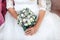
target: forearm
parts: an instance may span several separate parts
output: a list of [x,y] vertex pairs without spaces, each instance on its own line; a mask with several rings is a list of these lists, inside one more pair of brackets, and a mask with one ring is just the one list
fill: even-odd
[[36,25],[38,28],[39,26],[42,22],[43,19],[45,15],[45,11],[41,10],[42,11],[39,11],[38,19]]
[[17,15],[18,15],[14,9],[13,8],[9,8],[8,10],[12,16],[16,19],[17,19]]

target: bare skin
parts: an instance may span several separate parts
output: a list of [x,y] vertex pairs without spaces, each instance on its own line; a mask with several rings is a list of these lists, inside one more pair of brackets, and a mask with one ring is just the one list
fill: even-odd
[[[45,13],[45,11],[44,10],[40,10],[39,12],[38,19],[36,23],[37,24],[33,26],[35,27],[28,28],[25,32],[26,35],[31,35],[35,34],[38,30],[41,23],[44,17]],[[18,15],[14,8],[8,8],[8,10],[12,16],[13,17],[17,20],[17,17]],[[42,1],[40,0],[37,1],[39,2],[38,6],[42,6],[40,2]],[[12,1],[13,1],[14,0],[12,0]]]
[[36,25],[33,25],[35,26],[28,29],[25,31],[26,35],[31,35],[35,34],[38,30],[41,23],[44,17],[45,13],[45,11],[41,10],[39,13],[38,19]]
[[[32,35],[36,33],[39,27],[39,26],[41,23],[44,17],[45,13],[46,12],[42,10],[38,12],[40,13],[39,14],[37,22],[35,26],[27,29],[25,32],[26,35]],[[17,20],[18,13],[17,15],[16,11],[12,8],[9,8],[8,10],[13,17]]]
[[8,10],[12,16],[13,16],[16,20],[18,15],[17,12],[12,8],[8,8]]

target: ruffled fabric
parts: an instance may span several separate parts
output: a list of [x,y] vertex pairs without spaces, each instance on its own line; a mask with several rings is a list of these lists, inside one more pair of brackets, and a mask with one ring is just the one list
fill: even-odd
[[46,12],[46,0],[39,0],[39,7],[38,5],[39,9],[40,10],[45,10]]

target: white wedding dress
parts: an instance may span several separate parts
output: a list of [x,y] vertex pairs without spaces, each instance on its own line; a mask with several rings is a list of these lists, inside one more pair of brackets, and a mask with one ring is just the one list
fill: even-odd
[[[7,11],[5,18],[5,24],[4,31],[4,35],[3,40],[60,40],[59,37],[58,33],[59,34],[58,28],[59,28],[57,23],[58,23],[57,17],[53,14],[49,13],[51,12],[46,11],[46,13],[41,24],[40,25],[39,29],[38,29],[37,33],[31,36],[29,36],[25,35],[25,33],[22,27],[17,24],[17,20],[15,20],[11,14]],[[37,0],[14,0],[15,4],[13,7],[13,2],[11,0],[7,0],[7,9],[11,7],[12,9],[14,7],[17,13],[19,12],[17,11],[23,10],[21,9],[28,7],[26,8],[30,8],[38,17],[38,14],[39,10],[46,10],[46,1],[44,0],[40,0],[42,6],[40,7],[38,7],[37,2]]]

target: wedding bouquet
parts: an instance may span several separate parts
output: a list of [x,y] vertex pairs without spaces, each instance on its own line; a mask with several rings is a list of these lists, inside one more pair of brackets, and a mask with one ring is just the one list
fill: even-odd
[[18,24],[22,26],[24,30],[24,32],[27,28],[32,27],[36,24],[37,18],[37,16],[28,8],[26,8],[24,9],[19,12],[18,19]]

